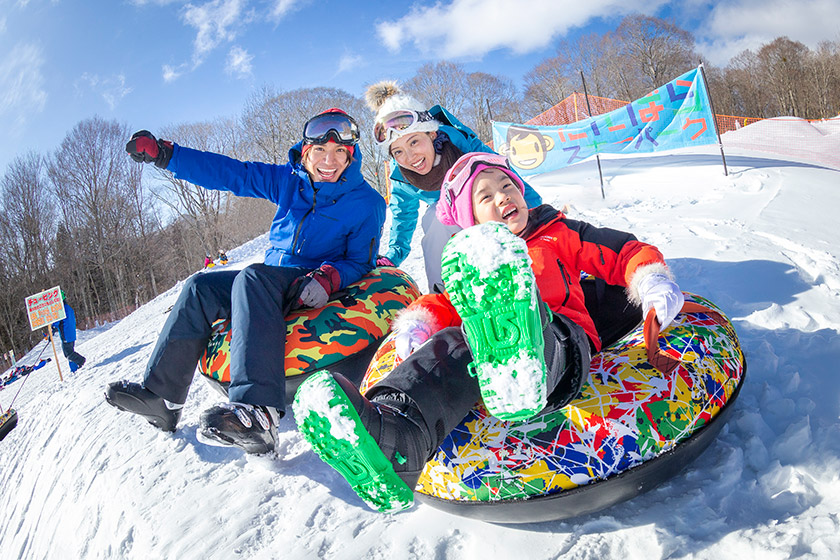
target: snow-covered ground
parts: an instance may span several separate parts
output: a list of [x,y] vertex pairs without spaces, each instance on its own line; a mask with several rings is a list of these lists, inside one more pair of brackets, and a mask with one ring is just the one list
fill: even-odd
[[[532,179],[544,199],[558,207],[569,204],[569,216],[631,232],[663,249],[683,289],[711,298],[733,319],[748,359],[748,376],[731,420],[711,446],[679,475],[649,493],[595,514],[562,522],[499,526],[453,516],[421,504],[402,514],[387,516],[368,510],[339,475],[320,462],[297,433],[290,409],[281,423],[277,456],[251,457],[238,450],[205,446],[195,439],[200,412],[219,398],[201,379],[193,385],[178,432],[170,435],[107,405],[101,395],[107,382],[124,378],[139,380],[178,285],[120,322],[80,334],[79,350],[89,359],[85,368],[71,375],[62,356],[64,383],[52,363],[29,376],[15,402],[21,422],[0,444],[0,513],[0,558],[36,559],[67,558],[189,559],[410,558],[424,559],[525,558],[532,560],[555,558],[840,558],[840,362],[840,230],[835,221],[840,208],[840,172],[749,148],[764,143],[759,126],[726,134],[728,176],[724,176],[718,147],[639,158],[617,157],[603,160],[606,198],[602,200],[594,161]],[[824,153],[809,153],[810,162],[840,154],[840,126],[835,122],[822,127]],[[229,252],[232,268],[260,260],[264,237]],[[418,240],[404,268],[425,287]],[[0,392],[0,405],[5,408],[21,386],[21,379]]]

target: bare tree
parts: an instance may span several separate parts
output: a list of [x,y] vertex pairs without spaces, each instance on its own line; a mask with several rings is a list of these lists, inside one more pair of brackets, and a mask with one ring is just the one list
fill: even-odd
[[45,279],[49,272],[51,259],[50,242],[54,233],[56,220],[55,203],[47,185],[44,161],[40,155],[30,151],[27,155],[13,159],[3,179],[0,192],[7,228],[6,233],[3,237],[8,256],[21,273],[29,286],[34,286]]
[[564,53],[556,56],[548,58],[541,62],[524,76],[525,91],[524,96],[524,102],[531,117],[548,110],[574,92],[570,79],[568,67],[570,63]]
[[[618,51],[626,66],[627,73],[639,78],[638,85],[641,89],[630,89],[630,100],[643,96],[654,89],[691,69],[699,58],[694,51],[694,39],[692,34],[662,19],[640,15],[632,15],[624,18],[614,34],[618,42]],[[625,81],[628,85],[636,81],[627,77]]]
[[[211,253],[228,244],[224,234],[223,215],[229,208],[232,194],[226,191],[212,190],[175,177],[170,171],[154,168],[154,172],[163,187],[155,192],[159,200],[172,209],[175,214],[182,217],[198,244],[187,243],[192,246],[192,253]],[[220,119],[216,121],[177,125],[165,128],[160,133],[161,137],[189,148],[233,156],[235,149],[239,145],[237,135],[234,131],[239,130],[235,122],[229,119]],[[196,263],[200,259],[196,257],[191,260]],[[243,140],[241,149],[245,149]]]
[[803,87],[808,50],[806,46],[799,42],[792,41],[786,37],[780,37],[759,49],[757,57],[762,67],[765,83],[775,99],[777,110],[782,114],[796,116],[804,116],[803,109]]
[[816,52],[811,53],[806,64],[806,70],[805,87],[807,88],[806,97],[809,103],[809,109],[808,113],[811,118],[830,118],[837,115],[840,110],[840,43],[825,41],[819,44]]
[[460,118],[470,124],[473,130],[483,142],[488,143],[492,142],[492,120],[504,120],[514,112],[513,105],[517,95],[517,91],[511,80],[481,72],[475,72],[467,75],[466,80],[466,88],[463,93],[467,101],[465,114]]
[[247,159],[274,164],[281,164],[286,161],[286,151],[299,131],[292,131],[290,125],[283,112],[283,107],[279,100],[279,96],[273,88],[268,86],[264,86],[259,90],[253,93],[246,101],[240,122],[250,147]]
[[132,287],[123,258],[133,216],[128,212],[130,187],[127,177],[129,159],[125,158],[124,147],[128,132],[124,125],[94,117],[80,122],[66,136],[50,161],[48,174],[58,196],[63,220],[75,241],[72,257],[85,263],[91,289],[96,297],[95,306],[99,308],[122,309],[131,301]]
[[405,83],[405,89],[428,107],[438,104],[444,107],[457,116],[464,109],[467,102],[464,92],[468,89],[467,74],[461,65],[445,61],[425,64],[418,69],[414,77]]

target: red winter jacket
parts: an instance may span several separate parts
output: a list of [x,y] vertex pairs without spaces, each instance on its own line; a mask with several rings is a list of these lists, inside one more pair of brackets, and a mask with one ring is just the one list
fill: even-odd
[[[554,312],[565,315],[583,328],[598,352],[601,348],[601,341],[585,306],[580,280],[580,271],[591,274],[613,285],[627,286],[640,266],[656,263],[664,264],[664,258],[656,247],[639,241],[631,234],[607,228],[598,228],[587,223],[566,218],[564,214],[547,205],[530,210],[528,226],[520,235],[526,240],[541,297]],[[408,310],[426,310],[434,331],[450,326],[460,325],[461,321],[446,294],[429,294],[422,296],[410,305]]]

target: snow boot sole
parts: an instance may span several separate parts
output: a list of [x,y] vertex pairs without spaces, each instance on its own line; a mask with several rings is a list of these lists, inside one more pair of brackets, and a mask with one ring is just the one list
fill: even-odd
[[510,232],[503,223],[489,222],[459,232],[447,243],[443,253],[443,276],[450,299],[461,317],[466,338],[473,355],[470,372],[477,377],[485,406],[492,415],[505,421],[520,421],[536,415],[547,403],[543,331],[539,309],[540,301],[525,242]]
[[369,434],[356,411],[352,402],[332,376],[327,371],[321,371],[306,379],[298,389],[293,406],[296,421],[301,433],[321,459],[337,471],[347,480],[354,492],[372,508],[383,513],[395,513],[410,507],[414,500],[413,491],[400,477],[373,437]]
[[174,432],[181,415],[181,409],[171,409],[167,408],[164,400],[137,383],[132,383],[124,381],[110,383],[106,389],[105,394],[106,402],[120,410],[142,416],[152,425],[166,432]]

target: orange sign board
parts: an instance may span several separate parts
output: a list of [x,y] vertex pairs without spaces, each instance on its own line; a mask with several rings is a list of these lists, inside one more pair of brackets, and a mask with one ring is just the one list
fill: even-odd
[[57,321],[63,320],[66,316],[62,299],[60,286],[57,286],[48,290],[29,296],[25,298],[27,313],[32,331],[51,324]]

